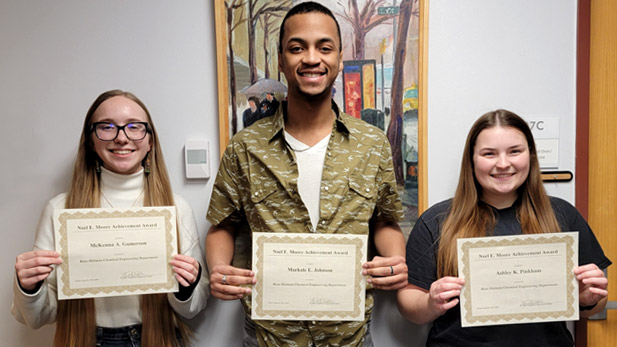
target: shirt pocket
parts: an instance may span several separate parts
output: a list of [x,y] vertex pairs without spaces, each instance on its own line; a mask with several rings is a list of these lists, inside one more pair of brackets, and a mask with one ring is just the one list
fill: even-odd
[[377,187],[374,177],[368,178],[358,175],[352,175],[349,179],[349,189],[344,201],[342,203],[342,207],[347,213],[347,217],[351,223],[360,223],[361,225],[365,225],[371,217],[375,208],[377,197]]
[[275,221],[284,205],[281,193],[284,193],[276,182],[269,183],[265,184],[252,184],[250,188],[250,198],[248,203],[245,207],[246,216],[252,231],[255,232],[259,232],[274,231],[270,229],[276,226],[268,226],[266,221]]
[[250,195],[251,202],[256,205],[258,204],[262,204],[266,202],[266,200],[270,200],[272,195],[280,189],[276,183],[277,182],[273,182],[269,184],[251,184]]
[[359,175],[352,175],[349,180],[349,184],[350,192],[357,194],[366,199],[372,200],[376,198],[377,194],[375,179],[373,176],[369,179],[363,177]]

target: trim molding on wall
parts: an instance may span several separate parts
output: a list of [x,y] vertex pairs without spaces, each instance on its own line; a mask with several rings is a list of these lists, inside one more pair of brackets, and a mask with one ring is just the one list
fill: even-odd
[[418,216],[422,214],[428,207],[428,122],[428,41],[429,19],[428,13],[429,9],[429,0],[420,0],[419,7],[420,14],[419,21],[419,94],[418,121],[419,148],[418,159],[419,174],[418,185],[418,194],[419,198],[418,205]]
[[[218,110],[222,107],[228,107],[229,101],[229,92],[227,88],[228,73],[227,70],[227,60],[226,33],[223,31],[215,30],[216,42],[217,87],[218,93]],[[219,0],[214,0],[214,6],[215,28],[226,28],[225,18],[226,18],[224,2]],[[219,125],[219,134],[229,134],[229,124],[226,113],[223,116],[223,112],[218,111]],[[228,136],[219,136],[219,157],[222,157],[229,140]]]

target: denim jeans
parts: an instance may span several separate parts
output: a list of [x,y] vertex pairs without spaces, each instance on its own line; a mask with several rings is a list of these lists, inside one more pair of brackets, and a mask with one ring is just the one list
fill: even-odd
[[97,327],[96,347],[141,347],[141,324],[138,325],[134,325],[117,328],[111,328]]
[[[111,328],[97,327],[96,347],[141,347],[141,331],[142,325],[138,324],[119,328]],[[179,331],[176,328],[176,336],[179,346],[183,346]]]

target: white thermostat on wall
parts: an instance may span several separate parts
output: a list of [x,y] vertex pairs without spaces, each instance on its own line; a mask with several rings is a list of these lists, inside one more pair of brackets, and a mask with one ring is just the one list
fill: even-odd
[[187,140],[185,143],[185,158],[186,178],[191,179],[202,179],[210,177],[210,165],[209,142],[206,140]]

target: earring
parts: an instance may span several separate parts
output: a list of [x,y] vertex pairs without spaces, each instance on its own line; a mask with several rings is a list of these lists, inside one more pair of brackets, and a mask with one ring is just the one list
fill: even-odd
[[100,163],[98,159],[96,159],[95,162],[95,169],[97,173],[101,173],[101,167]]
[[150,161],[149,156],[149,151],[144,161],[144,172],[146,175],[150,173],[151,169]]

